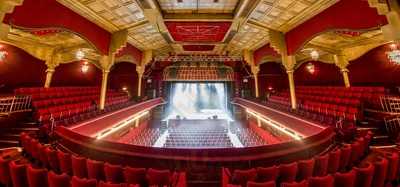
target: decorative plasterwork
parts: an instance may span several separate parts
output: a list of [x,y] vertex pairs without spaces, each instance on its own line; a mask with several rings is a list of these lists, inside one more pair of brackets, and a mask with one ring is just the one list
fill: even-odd
[[244,49],[254,50],[268,43],[269,38],[269,34],[267,30],[255,27],[254,25],[249,24],[245,24],[244,26],[240,28],[234,37],[228,45],[227,50],[232,53],[236,54],[241,52]]
[[163,12],[170,13],[225,13],[232,13],[235,9],[239,1],[240,0],[219,0],[216,2],[213,0],[204,0],[200,1],[196,0],[184,0],[181,2],[176,1],[178,0],[158,0],[160,6],[163,11]]
[[253,12],[250,17],[251,20],[259,23],[269,28],[280,31],[286,32],[321,12],[334,4],[340,0],[263,0],[257,7]]

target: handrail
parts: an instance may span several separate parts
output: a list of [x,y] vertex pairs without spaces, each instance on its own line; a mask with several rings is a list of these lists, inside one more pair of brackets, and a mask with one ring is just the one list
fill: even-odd
[[0,115],[8,115],[12,113],[20,112],[24,112],[31,111],[31,96],[25,96],[17,95],[19,96],[14,96],[4,97],[0,98]]

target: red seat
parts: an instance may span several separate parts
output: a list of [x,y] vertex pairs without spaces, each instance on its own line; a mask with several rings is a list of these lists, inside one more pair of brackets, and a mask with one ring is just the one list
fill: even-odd
[[308,187],[309,185],[307,180],[302,180],[304,181],[296,182],[289,182],[291,183],[285,182],[281,183],[280,187]]
[[3,157],[0,157],[0,183],[6,186],[10,186],[9,185],[11,181],[11,178],[9,168],[9,162],[11,161],[3,159]]
[[314,158],[315,160],[313,175],[314,176],[323,176],[327,175],[328,171],[329,161],[329,154],[325,154],[323,155],[317,156]]
[[386,158],[380,157],[373,163],[375,168],[374,173],[374,175],[372,185],[374,187],[383,187],[385,182],[386,177],[388,168],[388,161]]
[[77,176],[73,176],[71,182],[71,187],[97,187],[97,180],[93,179],[79,178]]
[[296,180],[296,178],[298,167],[297,162],[292,162],[294,163],[285,164],[281,164],[279,167],[280,174],[279,179],[280,182],[292,182]]
[[346,144],[342,147],[341,147],[340,164],[339,171],[345,170],[345,168],[349,165],[351,157],[351,146],[347,144]]
[[60,172],[70,174],[72,173],[72,169],[71,154],[62,152],[63,151],[57,151],[57,157],[59,161]]
[[49,166],[53,169],[51,170],[59,171],[59,163],[58,159],[57,152],[49,147],[48,146],[45,150],[47,157],[47,159],[49,163]]
[[328,173],[332,174],[336,173],[339,169],[340,165],[340,160],[341,150],[339,149],[335,149],[329,152],[328,171]]
[[371,186],[374,174],[374,165],[368,162],[365,164],[361,165],[361,167],[354,167],[354,169],[356,172],[356,182],[355,186],[358,187],[369,187]]
[[297,181],[300,181],[305,180],[312,176],[313,176],[314,168],[315,164],[315,160],[312,158],[308,160],[302,160],[298,161],[298,166]]
[[113,165],[109,163],[105,163],[104,165],[104,169],[105,177],[107,182],[116,183],[120,183],[124,182],[123,171],[123,167],[119,165]]
[[274,181],[278,178],[279,172],[279,168],[275,166],[270,166],[272,167],[258,167],[257,170],[257,181],[259,182]]
[[360,143],[356,141],[351,144],[351,153],[349,165],[351,166],[360,159],[360,157],[362,153],[361,152],[361,148],[362,150]]
[[395,181],[397,179],[399,166],[399,157],[398,153],[394,152],[392,153],[385,153],[385,157],[388,161],[388,168],[387,173],[386,180],[391,181]]
[[26,170],[26,165],[24,164],[19,164],[15,162],[17,161],[11,161],[9,164],[10,174],[13,186],[14,187],[27,187],[28,185],[27,175]]
[[310,177],[308,181],[309,183],[309,187],[334,187],[334,178],[330,175],[325,175],[327,176],[319,177]]
[[48,173],[46,169],[36,169],[31,166],[33,165],[29,165],[27,168],[27,176],[29,187],[47,187],[48,185],[47,177],[47,173]]
[[38,148],[39,154],[39,159],[41,163],[44,167],[49,167],[49,163],[47,158],[46,151],[47,146],[45,145],[39,144]]
[[356,172],[355,170],[351,170],[351,171],[345,173],[341,173],[337,172],[338,173],[334,174],[334,179],[335,187],[354,187],[356,179]]
[[87,176],[87,163],[86,158],[82,157],[78,157],[74,155],[73,154],[71,158],[72,164],[72,171],[73,175],[78,177],[81,178],[86,178]]
[[87,170],[88,178],[91,179],[103,180],[105,179],[104,172],[104,163],[100,161],[98,161],[87,159]]
[[129,184],[139,184],[142,186],[146,186],[146,169],[144,168],[137,168],[125,167],[124,171],[124,175],[125,181],[126,182]]
[[172,180],[171,179],[172,176],[170,171],[168,170],[158,170],[151,168],[150,168],[147,170],[146,177],[148,181],[148,183],[150,186],[152,185],[162,186],[166,185],[166,186],[170,185]]
[[[128,184],[125,183],[115,184],[107,182],[108,183],[101,181],[100,180],[98,187],[128,187]],[[136,187],[136,185],[133,185],[133,187]],[[132,187],[130,184],[129,187]]]
[[250,181],[248,182],[247,183],[246,187],[276,187],[275,181],[271,181],[259,183],[259,182]]
[[[232,177],[232,183],[235,184],[239,184],[243,186],[246,186],[247,182],[250,181],[255,181],[257,177],[257,170],[253,168],[252,169],[244,170],[234,170]],[[170,172],[167,170],[166,170],[166,171]]]
[[70,177],[66,174],[64,173],[60,175],[58,175],[52,171],[51,170],[48,174],[48,186],[51,187],[70,187]]

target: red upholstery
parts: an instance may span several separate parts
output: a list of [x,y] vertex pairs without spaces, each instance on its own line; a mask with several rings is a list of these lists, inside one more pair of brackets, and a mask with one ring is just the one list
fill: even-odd
[[49,147],[48,146],[45,150],[47,157],[47,159],[49,163],[49,166],[53,169],[51,170],[59,171],[59,163],[57,153],[58,152],[54,150]]
[[351,156],[349,165],[351,165],[357,161],[359,160],[362,155],[362,148],[363,144],[362,146],[358,141],[351,143]]
[[39,157],[40,157],[39,159],[43,166],[45,167],[49,167],[49,162],[47,157],[46,150],[49,147],[41,144],[39,144],[38,148],[39,150]]
[[124,175],[125,181],[126,182],[129,184],[140,184],[143,186],[147,185],[146,184],[146,169],[144,168],[137,168],[125,167],[124,171]]
[[391,181],[393,181],[397,179],[399,167],[399,154],[395,152],[391,153],[385,153],[385,157],[388,161],[388,168],[387,173],[386,180]]
[[334,174],[334,179],[335,187],[354,187],[356,178],[356,172],[355,170],[351,170],[351,171],[344,173],[339,173]]
[[314,169],[313,176],[323,176],[327,175],[328,171],[329,158],[329,154],[323,154],[325,155],[316,156],[315,159]]
[[13,187],[26,187],[28,186],[28,182],[26,172],[26,165],[16,163],[16,161],[11,161],[9,164],[11,179],[12,179]]
[[11,161],[7,160],[6,160],[1,157],[0,158],[0,183],[6,185],[6,186],[11,182],[11,178],[9,168],[9,162]]
[[298,167],[297,162],[292,162],[294,163],[285,164],[281,164],[279,167],[280,174],[279,179],[280,182],[292,182],[296,180],[296,178]]
[[309,187],[334,187],[334,178],[330,175],[325,175],[327,176],[319,177],[310,177],[308,181],[309,183]]
[[70,177],[66,174],[64,173],[60,175],[58,175],[52,171],[51,170],[48,174],[48,183],[49,187],[70,187]]
[[304,160],[298,161],[298,167],[297,180],[300,181],[305,180],[312,176],[313,176],[314,167],[314,163],[315,163],[314,159],[310,159],[308,160]]
[[273,166],[269,167],[258,167],[257,170],[257,181],[259,182],[274,181],[278,178],[279,172],[279,168],[276,166]]
[[386,158],[380,157],[373,163],[375,167],[373,180],[372,185],[374,187],[383,187],[386,178],[388,167],[388,161]]
[[260,183],[252,181],[248,181],[250,182],[247,182],[247,187],[276,187],[275,181],[271,181]]
[[78,176],[73,176],[71,182],[71,187],[97,187],[97,180],[93,179],[88,179],[84,178],[84,179],[76,177]]
[[86,178],[87,176],[87,167],[86,158],[82,157],[78,157],[74,155],[73,154],[71,158],[72,162],[72,171],[73,175],[78,177],[81,178]]
[[339,149],[334,149],[336,150],[332,150],[329,154],[328,169],[328,173],[332,174],[337,172],[338,171],[340,166],[341,150]]
[[31,149],[31,153],[30,153],[32,157],[38,160],[40,159],[39,149],[38,149],[39,147],[40,142],[39,144],[38,140],[34,139],[31,139],[30,144]]
[[57,151],[57,154],[59,162],[60,171],[63,173],[71,174],[72,173],[72,169],[71,154],[62,152],[63,151]]
[[246,186],[247,182],[250,181],[255,181],[257,177],[257,170],[253,168],[252,169],[246,170],[234,170],[232,177],[232,183],[235,184],[239,184],[243,186]]
[[307,180],[303,180],[303,181],[298,182],[294,182],[286,183],[288,182],[281,183],[281,187],[308,187],[309,185]]
[[48,185],[47,177],[47,173],[48,173],[46,169],[36,169],[31,166],[33,165],[29,165],[27,168],[27,176],[29,187],[47,187]]
[[107,182],[116,183],[120,183],[124,182],[123,171],[123,167],[119,165],[114,165],[107,163],[104,164],[104,169],[105,177]]
[[363,165],[360,167],[354,167],[354,169],[356,172],[356,182],[355,186],[360,187],[369,187],[371,186],[374,174],[374,169],[375,169],[374,165],[368,162],[367,163]]
[[105,178],[104,169],[104,163],[100,161],[98,161],[87,159],[87,170],[88,178],[91,179],[104,180]]
[[345,170],[345,168],[349,165],[351,157],[351,146],[347,144],[345,145],[341,148],[340,163],[339,171],[340,169],[340,171]]
[[150,167],[147,171],[146,177],[148,181],[149,185],[157,185],[161,186],[164,185],[169,185],[171,182],[171,172],[168,170],[158,170],[151,168]]
[[[101,181],[100,180],[98,187],[128,187],[128,184],[125,183],[115,184],[107,182],[108,183]],[[130,185],[129,187],[131,187]]]

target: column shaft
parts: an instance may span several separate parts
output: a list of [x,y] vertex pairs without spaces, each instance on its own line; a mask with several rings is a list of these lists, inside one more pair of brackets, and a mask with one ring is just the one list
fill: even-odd
[[100,98],[100,110],[103,110],[105,107],[106,97],[107,87],[108,77],[109,71],[105,70],[103,70],[102,79],[101,89]]
[[258,74],[254,74],[254,78],[255,90],[255,97],[258,98],[259,97],[259,93],[258,80]]
[[140,72],[138,75],[138,87],[137,92],[138,90],[137,96],[140,97],[141,97],[142,87],[142,75]]
[[55,71],[55,69],[47,69],[46,72],[46,78],[44,86],[44,88],[50,88],[50,87],[52,80],[53,75]]
[[297,107],[296,97],[295,92],[294,75],[293,76],[294,72],[293,70],[291,71],[287,71],[289,83],[290,95],[291,101],[291,105],[292,109],[296,109]]
[[343,77],[344,83],[346,88],[349,88],[351,86],[350,83],[349,77],[348,74],[348,70],[347,69],[343,69],[341,70]]

